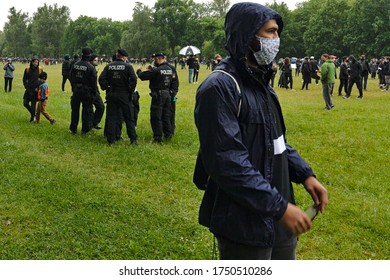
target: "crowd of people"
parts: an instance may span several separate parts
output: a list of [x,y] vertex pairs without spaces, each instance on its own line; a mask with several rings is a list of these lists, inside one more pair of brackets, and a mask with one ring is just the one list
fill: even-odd
[[[367,90],[368,78],[375,80],[378,75],[378,86],[383,91],[388,91],[390,83],[390,57],[383,57],[380,59],[373,58],[367,62],[365,55],[361,55],[359,60],[352,55],[347,56],[343,56],[341,62],[333,55],[323,54],[319,62],[312,56],[301,59],[297,59],[293,65],[289,57],[279,60],[278,64],[273,63],[273,76],[271,80],[271,86],[274,87],[274,79],[279,68],[279,74],[278,87],[293,90],[293,73],[295,68],[295,76],[301,76],[302,80],[301,90],[309,90],[309,86],[314,79],[316,86],[321,80],[323,87],[328,88],[323,90],[323,94],[326,105],[324,109],[331,110],[334,106],[331,98],[333,94],[335,81],[337,78],[337,73],[336,68],[340,68],[338,78],[340,80],[338,90],[338,95],[348,100],[351,96],[352,90],[355,84],[358,91],[357,99],[363,99],[363,92]],[[329,76],[328,69],[331,69],[332,77]],[[328,67],[323,68],[324,63]],[[334,64],[330,67],[329,63]],[[345,95],[341,94],[344,90]]]
[[[382,90],[386,90],[387,86],[385,77],[390,75],[389,63],[390,57],[385,56],[379,59],[373,57],[370,61],[366,60],[365,55],[361,55],[359,60],[352,55],[348,56],[345,56],[340,60],[333,55],[329,55],[329,59],[332,60],[336,68],[340,68],[339,72],[340,86],[345,89],[345,95],[350,95],[349,89],[349,85],[354,82],[357,86],[360,94],[360,89],[367,90],[367,82],[369,77],[374,80],[378,77],[378,85]],[[319,81],[321,80],[320,72],[320,68],[323,62],[322,60],[318,61],[313,56],[300,59],[296,59],[295,63],[292,63],[289,57],[279,59],[278,63],[276,64],[277,68],[273,68],[276,73],[279,69],[279,76],[278,87],[280,88],[293,89],[292,84],[293,71],[296,77],[302,75],[302,83],[301,90],[305,89],[308,90],[308,87],[314,79],[316,85],[319,85]],[[359,79],[359,83],[355,82]]]

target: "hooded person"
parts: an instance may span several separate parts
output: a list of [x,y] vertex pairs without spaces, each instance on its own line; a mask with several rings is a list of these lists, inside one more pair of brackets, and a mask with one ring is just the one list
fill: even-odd
[[62,63],[62,82],[61,84],[62,92],[65,93],[65,85],[67,80],[69,80],[69,74],[71,67],[71,63],[69,54],[65,54],[64,57],[64,59]]
[[348,61],[349,59],[349,69],[348,67],[349,75],[348,88],[346,96],[342,97],[345,99],[349,99],[351,95],[352,89],[354,84],[356,84],[359,94],[357,98],[361,99],[363,98],[362,83],[362,67],[361,65],[353,55],[350,55]]
[[39,66],[39,59],[36,55],[31,58],[30,64],[25,70],[23,76],[23,84],[25,88],[25,92],[23,98],[23,103],[25,108],[29,111],[30,115],[30,122],[34,122],[36,110],[36,104],[38,99],[37,95],[39,83],[39,76],[43,71],[42,67]]
[[203,82],[197,90],[194,115],[200,143],[193,180],[197,187],[205,191],[199,211],[199,223],[209,229],[217,239],[220,259],[294,259],[298,235],[309,230],[312,224],[311,217],[294,205],[294,196],[291,182],[303,184],[312,197],[315,208],[313,213],[322,212],[327,204],[327,191],[315,177],[311,168],[301,156],[286,142],[285,125],[277,96],[269,84],[272,73],[272,64],[279,49],[279,37],[282,33],[283,23],[281,16],[273,10],[259,4],[243,2],[233,5],[227,14],[225,19],[226,47],[229,54]]

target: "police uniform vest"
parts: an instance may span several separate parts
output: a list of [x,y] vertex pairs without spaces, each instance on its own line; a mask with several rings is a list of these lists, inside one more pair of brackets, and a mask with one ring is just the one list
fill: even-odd
[[165,63],[164,63],[160,65],[153,71],[157,71],[159,73],[156,77],[155,79],[151,80],[151,86],[152,90],[159,92],[165,93],[166,90],[169,93],[170,86],[173,78],[173,71],[171,67],[170,67]]
[[130,79],[131,70],[130,68],[131,66],[127,63],[121,60],[117,60],[107,65],[107,78],[108,84],[113,90],[130,92],[135,90],[131,88]]
[[71,82],[74,90],[90,90],[94,88],[93,83],[95,79],[92,77],[96,71],[90,63],[86,60],[82,59],[82,60],[77,61],[73,66],[71,70]]

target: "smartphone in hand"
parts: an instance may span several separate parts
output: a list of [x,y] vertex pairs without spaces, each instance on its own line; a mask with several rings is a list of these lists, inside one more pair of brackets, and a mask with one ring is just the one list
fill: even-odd
[[316,207],[315,209],[315,206],[311,206],[305,210],[305,212],[313,222],[314,219],[317,215],[319,211]]

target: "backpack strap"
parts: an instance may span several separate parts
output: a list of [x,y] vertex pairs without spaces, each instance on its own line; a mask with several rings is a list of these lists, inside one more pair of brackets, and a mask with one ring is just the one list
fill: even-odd
[[217,69],[212,72],[220,72],[225,74],[231,78],[235,83],[237,88],[237,90],[239,93],[239,97],[240,97],[239,101],[237,117],[239,117],[241,112],[242,101],[241,96],[241,90],[239,85],[235,77],[229,73],[225,71],[220,69]]

